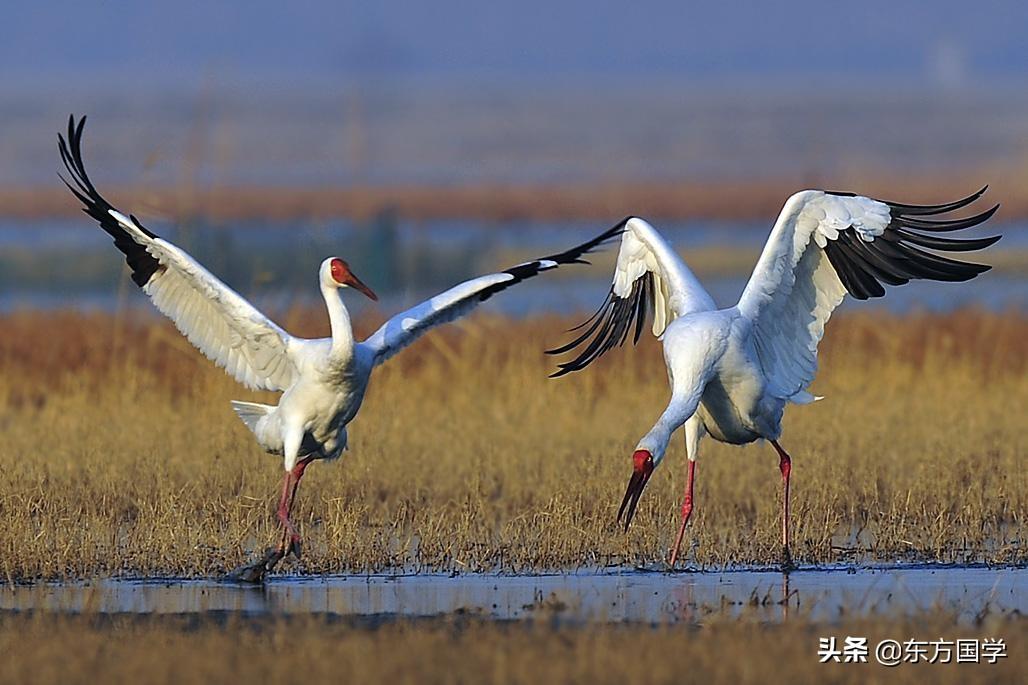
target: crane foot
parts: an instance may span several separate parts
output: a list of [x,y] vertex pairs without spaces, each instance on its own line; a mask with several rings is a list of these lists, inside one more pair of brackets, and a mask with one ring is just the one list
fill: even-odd
[[263,557],[255,562],[241,566],[228,573],[225,580],[237,582],[259,584],[264,582],[265,577],[285,555],[281,549],[274,547],[267,549]]

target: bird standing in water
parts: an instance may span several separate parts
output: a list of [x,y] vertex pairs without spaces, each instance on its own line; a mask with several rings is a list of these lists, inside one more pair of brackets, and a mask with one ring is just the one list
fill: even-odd
[[160,310],[206,356],[247,388],[282,392],[277,406],[235,400],[231,405],[265,451],[282,457],[285,471],[277,511],[282,539],[259,560],[233,573],[240,580],[258,582],[287,554],[301,555],[300,536],[290,516],[298,485],[311,461],[337,459],[347,445],[347,427],[359,411],[373,370],[433,327],[458,319],[495,294],[560,265],[586,263],[581,257],[621,232],[617,227],[567,251],[469,280],[389,319],[366,340],[356,341],[341,291],[351,288],[376,301],[377,297],[341,258],[331,257],[323,261],[316,275],[331,325],[331,338],[303,339],[290,335],[181,249],[145,228],[135,217],[121,214],[98,193],[86,173],[80,150],[85,117],[77,122],[70,118],[66,138],[59,135],[59,149],[70,179],[63,179],[91,217],[114,239],[115,246],[125,254],[132,278]]
[[630,217],[614,228],[623,230],[613,281],[607,298],[595,315],[574,330],[585,329],[576,339],[548,353],[579,352],[575,358],[559,364],[555,377],[581,370],[633,334],[636,343],[651,312],[653,335],[661,340],[672,394],[667,406],[652,429],[639,441],[632,457],[633,471],[617,516],[627,531],[646,483],[664,458],[673,432],[684,427],[688,467],[679,529],[669,557],[673,568],[694,506],[695,468],[702,436],[739,446],[761,439],[769,441],[778,456],[783,488],[781,534],[785,566],[791,565],[789,508],[792,459],[779,442],[784,410],[789,403],[804,404],[816,400],[807,390],[817,371],[817,350],[828,319],[847,293],[860,300],[884,296],[885,285],[898,286],[915,279],[964,282],[988,270],[989,266],[961,261],[937,254],[978,250],[994,244],[1001,236],[957,239],[936,235],[983,224],[999,206],[968,218],[942,219],[936,217],[969,206],[985,192],[985,188],[967,198],[941,205],[911,205],[877,200],[848,193],[809,190],[796,193],[785,204],[738,304],[720,310],[690,270],[658,232],[641,218]]

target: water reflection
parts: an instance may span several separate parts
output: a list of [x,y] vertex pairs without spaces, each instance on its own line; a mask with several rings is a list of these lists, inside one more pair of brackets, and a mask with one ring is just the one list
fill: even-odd
[[468,575],[452,577],[443,575],[294,577],[275,577],[261,588],[209,580],[138,580],[110,579],[80,583],[7,586],[0,589],[0,610],[31,610],[115,613],[191,613],[228,612],[246,614],[328,613],[346,616],[423,617],[461,613],[502,620],[542,617],[571,621],[700,622],[708,615],[748,616],[767,621],[785,621],[792,611],[815,620],[830,620],[854,614],[913,613],[931,609],[949,610],[968,621],[985,609],[1027,612],[1028,608],[1028,569],[926,567],[916,568],[800,570],[790,574],[748,570],[672,574],[630,571],[618,573],[524,576]]

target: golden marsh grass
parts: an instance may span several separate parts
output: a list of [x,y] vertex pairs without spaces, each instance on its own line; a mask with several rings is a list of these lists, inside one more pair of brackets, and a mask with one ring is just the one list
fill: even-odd
[[[501,625],[472,619],[391,623],[360,631],[347,622],[316,616],[289,618],[208,620],[186,617],[0,615],[0,681],[14,683],[139,683],[224,682],[325,683],[350,682],[433,683],[671,683],[682,682],[767,683],[772,673],[776,682],[919,683],[929,677],[934,684],[1022,681],[1028,620],[993,616],[975,625],[956,626],[947,615],[931,613],[909,618],[857,619],[840,628],[798,620],[772,626],[715,617],[697,628],[688,626],[590,625],[583,627],[555,627],[544,621]],[[818,638],[835,635],[840,645],[846,635],[865,636],[872,649],[880,640],[1004,638],[1007,655],[994,663],[902,664],[890,669],[876,664],[872,651],[867,663],[818,663]]]
[[[540,350],[560,340],[570,319],[548,318],[514,321],[480,314],[457,326],[433,333],[380,369],[350,433],[351,449],[338,464],[315,464],[300,487],[296,513],[305,538],[305,558],[284,568],[312,573],[374,570],[400,566],[418,569],[525,571],[611,564],[645,564],[661,560],[675,531],[684,475],[684,441],[676,437],[664,466],[655,473],[628,536],[613,525],[635,444],[663,409],[668,389],[657,343],[646,338],[635,351],[616,351],[582,375],[547,381],[553,363]],[[210,575],[234,567],[275,539],[273,507],[281,473],[280,460],[262,453],[228,406],[229,399],[257,399],[201,357],[167,322],[148,316],[65,313],[16,313],[3,317],[0,344],[0,575],[8,580],[122,574]],[[788,410],[782,442],[793,456],[794,558],[804,562],[911,559],[1024,563],[1028,491],[1026,435],[1028,316],[967,311],[947,315],[842,313],[829,325],[814,391],[826,400]],[[780,483],[776,457],[768,446],[730,447],[706,440],[697,467],[697,506],[685,550],[687,564],[706,565],[777,562]],[[322,311],[291,311],[279,320],[297,334],[324,334]]]

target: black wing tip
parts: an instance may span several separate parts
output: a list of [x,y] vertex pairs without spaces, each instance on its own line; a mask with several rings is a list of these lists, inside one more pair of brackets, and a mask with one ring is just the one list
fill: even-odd
[[[58,149],[69,178],[58,172],[59,177],[82,204],[85,213],[98,222],[100,228],[113,237],[115,246],[124,254],[131,271],[132,280],[140,287],[145,286],[161,265],[110,213],[115,208],[102,197],[93,185],[87,174],[81,151],[81,145],[86,116],[82,116],[76,121],[75,114],[70,114],[68,121],[67,138],[58,133]],[[139,231],[150,238],[157,238],[155,234],[143,227],[135,217],[131,216],[130,220]]]
[[[888,207],[892,218],[884,233],[871,242],[860,240],[851,229],[840,233],[839,239],[828,243],[824,251],[848,293],[856,299],[864,300],[884,296],[885,290],[882,284],[901,285],[915,279],[961,282],[970,280],[990,270],[991,266],[953,259],[945,255],[985,249],[999,241],[1002,235],[960,239],[942,237],[937,234],[976,227],[992,218],[1000,208],[999,203],[977,214],[962,218],[933,218],[967,207],[982,197],[990,187],[986,183],[977,191],[958,200],[936,205],[917,205],[878,200]],[[854,194],[826,190],[834,195],[849,196]]]
[[582,256],[590,253],[622,234],[626,229],[626,223],[634,217],[628,216],[610,228],[593,238],[562,253],[542,258],[562,264],[580,263],[589,264],[588,260],[581,260]]
[[[70,114],[66,136],[58,132],[58,146],[62,161],[74,185],[81,193],[76,193],[83,202],[101,206],[105,210],[111,207],[95,190],[87,175],[81,153],[81,143],[86,117],[81,117],[76,124],[75,115]],[[82,196],[88,197],[88,202],[84,200]],[[65,181],[71,188],[71,183]]]
[[490,298],[493,294],[522,281],[559,266],[572,264],[591,265],[589,261],[581,257],[589,253],[621,234],[627,219],[588,241],[560,253],[536,259],[506,269],[502,272],[511,275],[513,279],[479,292],[479,301],[484,301]]
[[586,321],[571,330],[577,330],[588,325],[585,332],[565,345],[545,351],[547,355],[562,354],[584,346],[575,358],[557,365],[559,370],[551,374],[549,378],[556,378],[585,368],[615,346],[623,346],[629,336],[634,321],[636,329],[632,344],[637,344],[646,317],[653,286],[653,275],[648,273],[634,282],[632,290],[627,297],[617,297],[612,288],[598,310]]
[[[963,198],[946,203],[931,205],[923,205],[903,203],[873,198],[869,198],[886,205],[893,211],[899,214],[904,214],[916,216],[929,216],[947,213],[968,206],[982,197],[989,190],[990,184],[985,184],[978,190]],[[842,197],[857,197],[857,193],[849,191],[823,190],[825,194]],[[998,203],[992,210],[993,214],[999,207]]]
[[974,217],[975,218],[981,217],[981,223],[989,219],[997,213],[1001,206],[1000,202],[996,204],[984,211]]
[[[892,210],[900,214],[919,216],[930,216],[948,213],[966,207],[981,198],[989,190],[989,184],[985,184],[978,190],[963,198],[945,203],[930,205],[911,204],[879,200],[888,206]],[[994,209],[999,209],[997,205]]]
[[504,270],[504,272],[522,278],[534,275],[538,272],[555,268],[553,265],[543,265],[547,262],[552,262],[557,266],[570,264],[591,265],[591,262],[582,257],[624,232],[624,225],[630,217],[603,232],[603,233],[581,244],[575,246],[563,252],[534,259]]
[[968,203],[973,202],[985,195],[989,189],[990,184],[986,183],[980,189],[958,202],[963,202],[967,201]]
[[[69,115],[66,133],[58,131],[58,142],[59,146],[67,146],[69,152],[73,153],[78,149],[82,136],[87,117],[84,115],[76,121],[75,113]],[[77,154],[72,158],[78,158]]]
[[984,249],[993,245],[1003,238],[1003,234],[998,234],[996,235],[983,237],[981,240],[986,243],[983,247],[977,249]]
[[[966,219],[947,221],[911,221],[902,215],[888,226],[883,234],[871,241],[860,240],[852,228],[840,232],[837,240],[829,241],[825,248],[825,254],[847,292],[860,301],[885,295],[883,282],[889,285],[901,285],[915,279],[949,282],[966,282],[992,269],[991,265],[954,259],[947,255],[984,249],[996,243],[1002,238],[1003,234],[969,239],[951,239],[935,235],[941,231],[952,231],[979,225],[990,218],[999,209],[997,205],[982,213]],[[918,228],[929,233],[915,232],[909,228]]]
[[59,141],[63,141],[70,142],[80,136],[87,118],[86,114],[79,118],[76,124],[76,116],[74,113],[70,113],[68,118],[67,131],[67,140],[62,132],[58,132]]

